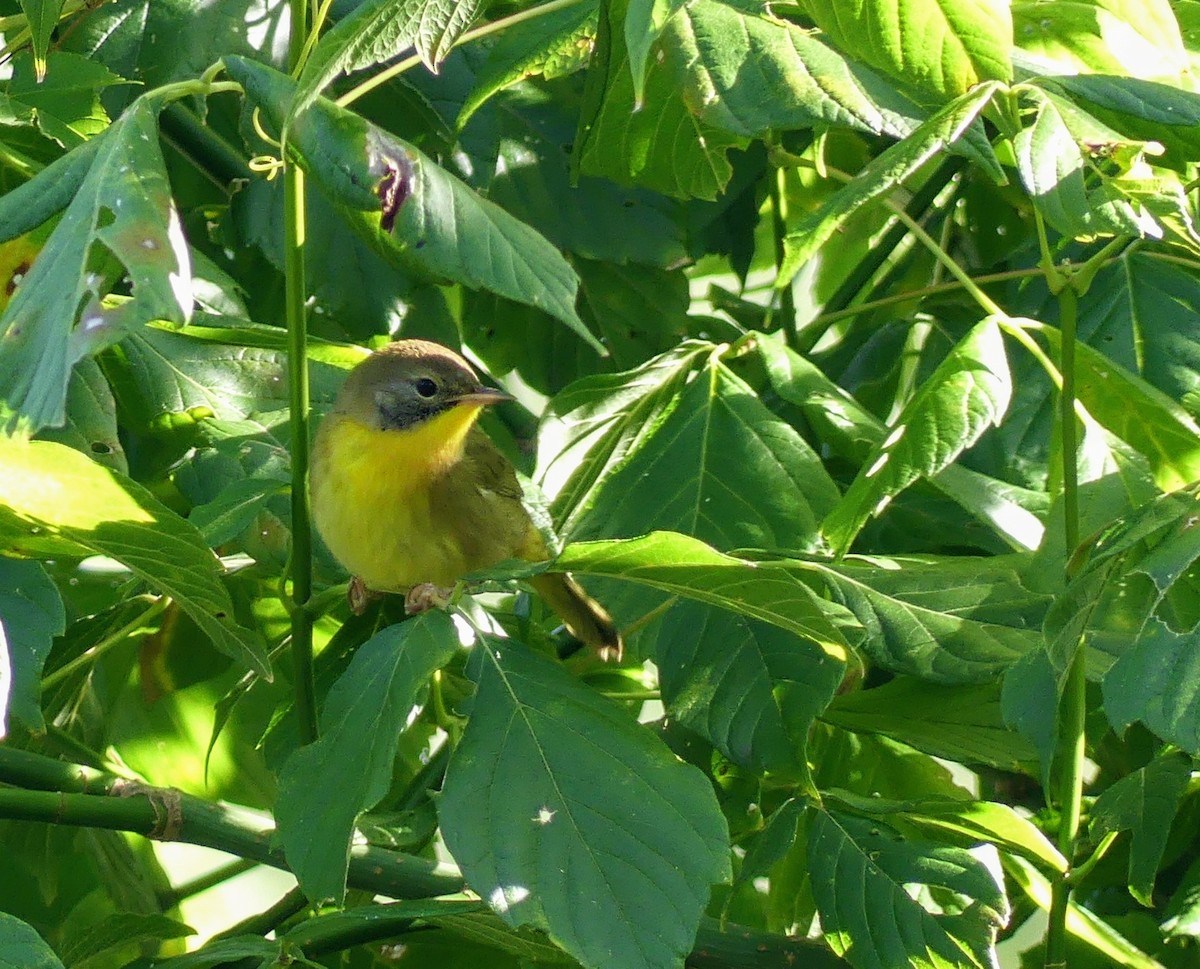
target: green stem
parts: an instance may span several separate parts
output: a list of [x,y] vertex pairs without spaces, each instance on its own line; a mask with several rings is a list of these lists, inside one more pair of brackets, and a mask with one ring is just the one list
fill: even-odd
[[[854,303],[889,260],[893,260],[908,231],[904,222],[896,221],[871,247],[825,304],[827,311],[812,322],[828,324],[844,316],[852,316],[865,311],[866,303]],[[952,158],[941,165],[913,195],[904,208],[913,219],[927,219],[945,211],[945,205],[939,205],[939,201],[949,184],[966,164],[960,160]],[[825,327],[812,326],[811,334],[802,350],[811,348],[825,331]],[[877,281],[875,288],[887,288],[883,281]],[[943,218],[943,226],[951,226],[952,220]],[[955,289],[961,284],[949,284]]]
[[166,107],[160,116],[160,131],[170,139],[171,144],[193,164],[197,170],[219,187],[222,191],[228,193],[230,184],[236,180],[249,178],[252,174],[242,154],[223,138],[216,134],[210,126],[203,124],[192,110],[184,104],[175,103]]
[[1010,317],[995,303],[938,243],[905,209],[889,198],[884,197],[883,203],[931,253],[960,284],[985,312],[1002,320],[1006,320]]
[[[0,818],[128,831],[158,838],[206,846],[285,871],[290,869],[280,848],[273,845],[275,828],[271,815],[235,805],[215,803],[176,791],[130,784],[122,779],[77,765],[63,763],[23,751],[0,747],[0,783],[21,785],[34,790],[0,787]],[[395,898],[426,898],[462,891],[462,877],[425,859],[377,846],[355,844],[351,849],[347,885]],[[77,793],[86,790],[100,793]]]
[[[1060,703],[1060,745],[1056,759],[1060,765],[1059,795],[1060,823],[1057,842],[1060,851],[1069,861],[1074,856],[1081,818],[1085,750],[1086,682],[1083,644],[1076,642]],[[1077,294],[1069,284],[1059,292],[1062,335],[1061,360],[1062,384],[1060,398],[1064,523],[1064,536],[1068,554],[1077,547],[1079,540],[1079,521],[1077,459],[1078,449],[1075,413],[1074,351],[1077,317]],[[1066,965],[1067,918],[1071,889],[1070,872],[1052,880],[1044,966],[1048,969],[1060,969]]]
[[[524,10],[465,32],[453,43],[456,47],[503,30],[514,25],[577,5],[584,0],[551,0],[551,2]],[[422,63],[420,55],[412,55],[371,77],[335,100],[338,105],[344,107],[395,77]]]
[[[787,207],[786,180],[787,168],[777,167],[769,183],[776,270],[777,274],[785,259],[785,240],[787,233]],[[781,322],[787,345],[793,349],[798,349],[799,342],[793,288],[791,282],[779,291]]]
[[1068,556],[1079,544],[1078,459],[1077,422],[1075,416],[1075,346],[1077,327],[1078,297],[1074,289],[1068,285],[1059,293],[1061,338],[1060,367],[1062,382],[1060,397],[1060,410],[1064,514],[1064,534]]
[[1106,833],[1090,856],[1082,863],[1072,868],[1068,875],[1067,880],[1072,887],[1081,883],[1103,858],[1120,833],[1114,831]]
[[156,600],[145,610],[129,622],[104,638],[83,653],[52,672],[44,676],[41,683],[41,690],[44,694],[68,678],[80,669],[94,664],[109,650],[122,642],[139,629],[147,625],[151,620],[165,609],[170,599],[164,596]]
[[259,935],[264,936],[280,927],[283,923],[308,907],[309,901],[300,888],[296,886],[268,908],[245,919],[216,934],[213,939],[231,938],[242,935]]
[[[306,222],[304,174],[297,164],[288,163],[284,175],[285,211],[285,290],[289,364],[292,544],[290,560],[292,656],[296,712],[302,741],[309,744],[317,739],[318,730],[313,667],[312,616],[306,607],[312,593],[312,559],[311,526],[308,490],[310,406],[307,343],[306,271],[304,253]],[[292,31],[288,57],[293,68],[299,63],[306,41],[307,6],[305,0],[291,0]]]
[[254,862],[244,859],[237,859],[211,871],[196,877],[175,887],[171,895],[172,904],[177,904],[182,901],[200,894],[256,867]]

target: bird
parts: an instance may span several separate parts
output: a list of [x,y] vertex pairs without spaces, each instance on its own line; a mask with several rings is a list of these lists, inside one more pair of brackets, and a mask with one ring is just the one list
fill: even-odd
[[[351,608],[361,612],[371,595],[402,592],[410,614],[438,602],[465,575],[508,559],[540,561],[550,557],[544,540],[522,501],[522,489],[512,465],[476,422],[483,410],[512,397],[483,384],[468,362],[455,350],[427,340],[401,339],[373,352],[351,371],[315,436],[310,467],[312,522],[331,553],[352,576],[350,591]],[[607,657],[620,657],[623,639],[609,614],[566,572],[536,575],[528,581],[576,639]]]

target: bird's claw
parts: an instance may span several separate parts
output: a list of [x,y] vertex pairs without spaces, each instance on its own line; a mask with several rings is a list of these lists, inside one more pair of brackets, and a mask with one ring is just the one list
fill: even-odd
[[354,616],[360,616],[364,613],[371,602],[379,598],[381,594],[370,590],[359,576],[353,576],[347,588],[347,599],[350,610]]
[[441,587],[429,582],[413,586],[405,595],[405,610],[407,615],[415,615],[433,608],[442,608],[449,604],[454,590],[450,588]]

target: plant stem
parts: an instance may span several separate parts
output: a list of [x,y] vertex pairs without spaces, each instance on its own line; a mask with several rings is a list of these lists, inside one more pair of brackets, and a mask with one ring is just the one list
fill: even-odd
[[[313,667],[312,636],[313,617],[306,607],[312,592],[312,558],[310,512],[308,490],[310,408],[307,345],[306,271],[304,253],[306,222],[304,174],[297,164],[287,163],[284,175],[285,209],[285,288],[289,367],[292,543],[290,559],[292,656],[296,712],[302,742],[311,743],[317,739],[318,731]],[[290,63],[294,68],[299,62],[306,41],[307,0],[291,0],[292,31],[289,50]]]
[[[1074,856],[1081,814],[1085,747],[1086,683],[1083,643],[1075,643],[1060,703],[1060,745],[1057,758],[1060,764],[1059,798],[1060,806],[1060,824],[1057,841],[1060,852],[1070,861]],[[1074,351],[1077,317],[1077,293],[1068,283],[1059,293],[1062,336],[1060,367],[1063,379],[1060,396],[1064,523],[1064,534],[1068,558],[1079,542],[1077,453],[1078,449],[1075,413]],[[1070,871],[1053,879],[1044,964],[1047,969],[1060,969],[1066,965],[1067,915],[1071,890]]]
[[[0,818],[119,830],[214,848],[260,864],[290,870],[282,851],[272,844],[275,827],[271,815],[235,805],[215,803],[173,790],[135,785],[109,774],[0,746],[0,783],[21,785],[34,790],[0,787]],[[396,898],[426,898],[462,891],[462,877],[427,860],[382,847],[356,844],[351,849],[347,885]]]
[[204,874],[196,877],[176,887],[171,894],[171,903],[175,904],[206,891],[256,867],[254,862],[239,858]]
[[270,907],[243,920],[216,934],[213,939],[231,938],[241,935],[266,935],[275,930],[287,920],[307,908],[309,903],[302,890],[297,887],[289,891]]
[[164,596],[156,600],[145,610],[129,622],[104,638],[83,653],[52,672],[44,676],[41,683],[41,690],[44,694],[83,667],[94,664],[110,649],[122,642],[136,631],[146,625],[157,615],[164,610],[171,599]]
[[[551,0],[551,2],[530,8],[464,32],[454,43],[455,47],[503,30],[514,25],[574,6],[583,0]],[[420,55],[413,55],[400,61],[356,86],[335,100],[338,106],[344,107],[395,77],[422,63]]]
[[[777,274],[785,259],[785,239],[787,232],[787,206],[786,183],[787,169],[781,166],[776,168],[769,183],[776,270]],[[798,349],[798,336],[793,287],[790,281],[779,293],[781,323],[787,345],[793,349]]]

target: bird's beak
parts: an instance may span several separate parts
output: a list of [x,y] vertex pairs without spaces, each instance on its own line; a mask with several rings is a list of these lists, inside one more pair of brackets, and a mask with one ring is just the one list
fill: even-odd
[[455,404],[472,404],[480,406],[490,406],[515,399],[510,395],[497,389],[482,387],[477,391],[462,395],[455,399]]

